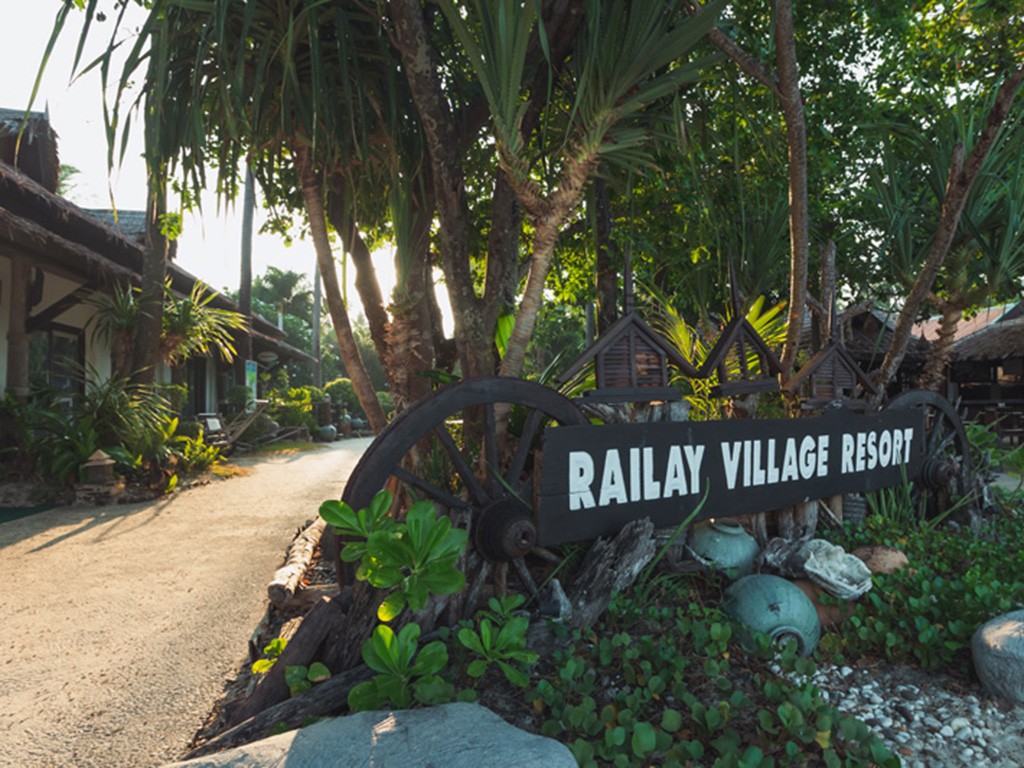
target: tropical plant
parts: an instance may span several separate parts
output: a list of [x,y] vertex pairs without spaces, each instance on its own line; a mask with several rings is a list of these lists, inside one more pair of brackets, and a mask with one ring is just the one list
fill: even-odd
[[409,623],[396,634],[387,624],[377,625],[370,639],[362,646],[362,658],[367,665],[377,673],[372,680],[357,685],[350,692],[348,698],[349,708],[354,711],[377,709],[389,704],[399,708],[408,708],[415,700],[424,703],[437,703],[439,694],[450,696],[450,688],[438,675],[448,664],[448,649],[442,641],[436,640],[420,648],[419,641],[421,630],[417,624]]
[[[682,315],[659,290],[650,289],[657,314],[656,326],[681,354],[699,368],[707,358],[714,346],[716,330],[706,330],[688,323]],[[718,383],[718,372],[714,371],[706,378],[692,378],[677,374],[674,383],[686,392],[685,398],[691,405],[690,417],[695,420],[706,420],[721,417],[721,398],[712,397],[711,391]],[[781,303],[766,308],[765,296],[759,296],[747,311],[746,317],[760,337],[772,348],[777,348],[785,340],[786,317],[783,313],[786,304]],[[753,350],[748,350],[745,364],[748,371],[755,373],[760,372],[760,362]],[[727,370],[731,374],[740,372],[740,361],[732,357],[727,360]],[[726,308],[726,323],[729,318],[730,309]]]
[[231,362],[235,354],[231,331],[245,329],[248,320],[237,311],[211,306],[216,294],[200,281],[196,281],[188,296],[177,297],[171,290],[170,284],[166,284],[160,350],[164,360],[169,366],[177,366],[197,355],[209,356],[216,353],[226,362]]
[[529,626],[529,616],[513,614],[515,610],[521,607],[526,599],[521,595],[508,595],[489,599],[488,609],[478,612],[476,626],[459,628],[457,635],[459,642],[477,657],[467,666],[467,674],[473,678],[482,678],[491,665],[496,665],[511,684],[525,688],[529,683],[529,678],[522,668],[535,664],[540,655],[528,649],[526,636]]
[[423,609],[430,594],[452,594],[465,587],[465,575],[455,567],[467,544],[468,534],[465,529],[453,527],[450,516],[437,514],[433,504],[427,501],[416,502],[409,507],[403,521],[396,521],[390,515],[392,496],[387,490],[376,494],[368,509],[355,511],[342,501],[328,500],[320,506],[320,515],[332,526],[334,531],[348,540],[340,555],[343,562],[359,562],[356,577],[379,589],[392,590],[378,607],[377,616],[382,621],[391,621],[407,606],[414,611]]

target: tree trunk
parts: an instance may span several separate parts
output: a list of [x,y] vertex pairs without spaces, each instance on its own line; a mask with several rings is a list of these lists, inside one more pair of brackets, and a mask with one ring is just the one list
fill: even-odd
[[393,27],[393,40],[400,54],[413,99],[420,117],[429,154],[439,224],[438,241],[447,287],[455,321],[455,338],[464,377],[493,375],[492,341],[494,328],[487,326],[483,303],[476,295],[470,265],[470,216],[466,199],[465,182],[460,156],[462,141],[444,95],[440,62],[430,43],[422,6],[419,0],[391,0],[389,6]]
[[956,301],[942,301],[940,307],[942,314],[938,333],[938,337],[932,346],[927,360],[918,382],[919,387],[939,392],[946,380],[946,369],[951,359],[953,345],[958,324],[963,315],[963,310]]
[[163,221],[166,214],[166,185],[162,171],[158,173],[150,171],[147,178],[149,189],[146,218],[146,244],[144,248],[139,306],[138,328],[135,338],[132,377],[136,383],[156,384],[161,358],[162,323],[168,253],[168,241],[163,231]]
[[345,194],[345,180],[336,176],[328,197],[328,217],[332,225],[340,235],[344,249],[352,259],[356,272],[355,284],[374,345],[379,358],[383,361],[387,357],[386,336],[388,316],[379,283],[376,276],[369,248],[358,230],[358,225]]
[[550,195],[549,199],[539,203],[534,189],[528,189],[529,181],[510,180],[521,203],[528,212],[534,229],[533,246],[527,284],[516,315],[515,323],[500,370],[502,376],[518,377],[521,373],[527,349],[542,302],[544,284],[550,268],[557,239],[566,220],[579,203],[586,182],[597,163],[598,153],[596,147],[582,150],[577,156],[569,160],[558,188]]
[[300,180],[324,291],[339,347],[339,351],[361,406],[366,414],[372,431],[378,433],[385,427],[387,422],[356,345],[338,281],[327,231],[323,200],[323,186],[313,168],[309,148],[297,142],[294,151],[294,160]]
[[594,195],[596,227],[596,275],[597,331],[599,336],[618,319],[619,311],[617,300],[617,283],[621,260],[612,248],[611,233],[611,210],[606,180],[599,178],[594,183]]
[[792,4],[791,0],[776,0],[775,42],[780,95],[787,136],[789,180],[789,215],[791,258],[787,333],[781,361],[783,381],[790,377],[798,353],[806,301],[809,253],[809,210],[807,176],[806,128],[801,96],[796,55]]
[[252,255],[253,221],[255,205],[254,183],[251,168],[246,171],[243,196],[243,215],[241,235],[239,292],[239,310],[246,318],[246,327],[238,331],[237,353],[233,366],[236,385],[246,385],[246,362],[253,359],[252,339],[250,325],[252,321]]
[[965,203],[984,162],[1009,114],[1014,98],[1024,76],[1024,69],[1019,69],[1007,78],[999,88],[985,125],[977,140],[967,161],[963,163],[963,146],[958,146],[951,164],[938,227],[926,260],[906,300],[897,320],[890,346],[881,366],[874,375],[879,392],[875,399],[876,404],[880,402],[887,384],[892,380],[902,361],[909,343],[912,327],[924,303],[930,295],[936,278],[947,255],[958,227]]

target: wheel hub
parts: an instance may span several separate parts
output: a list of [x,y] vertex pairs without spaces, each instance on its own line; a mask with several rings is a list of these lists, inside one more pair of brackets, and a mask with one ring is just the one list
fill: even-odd
[[921,478],[924,485],[931,490],[940,490],[951,486],[957,474],[957,468],[954,460],[949,458],[943,459],[932,457],[925,460],[922,469]]
[[474,543],[483,557],[494,562],[506,562],[515,558],[524,556],[532,550],[537,541],[537,532],[531,511],[520,502],[508,499],[500,499],[492,503],[481,512],[474,527]]

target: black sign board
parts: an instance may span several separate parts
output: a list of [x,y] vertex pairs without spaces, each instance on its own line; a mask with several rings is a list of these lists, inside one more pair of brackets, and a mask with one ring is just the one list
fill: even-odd
[[539,543],[549,545],[613,534],[634,519],[650,517],[657,527],[675,527],[707,497],[696,519],[754,514],[836,494],[874,490],[917,477],[924,455],[924,413],[920,410],[888,410],[866,416],[838,411],[814,418],[725,420],[721,421],[591,425],[554,427],[545,430],[539,506]]

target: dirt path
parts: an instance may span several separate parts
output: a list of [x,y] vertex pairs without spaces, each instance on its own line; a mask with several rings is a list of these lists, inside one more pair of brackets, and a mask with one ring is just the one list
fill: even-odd
[[254,462],[251,475],[195,488],[157,502],[106,507],[61,508],[0,525],[0,765],[20,768],[154,766],[179,757],[243,659],[247,639],[266,608],[266,585],[297,527],[315,516],[322,500],[339,496],[349,472],[369,440],[338,441],[322,449]]

